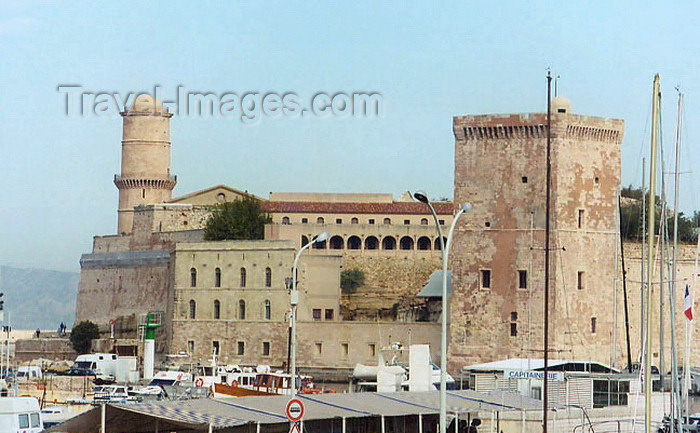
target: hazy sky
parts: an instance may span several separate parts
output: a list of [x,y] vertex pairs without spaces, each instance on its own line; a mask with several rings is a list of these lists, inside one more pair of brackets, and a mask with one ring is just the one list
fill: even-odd
[[[296,93],[304,106],[315,93],[377,92],[383,96],[383,115],[379,118],[264,117],[251,126],[234,117],[175,116],[171,121],[172,173],[179,176],[175,196],[223,183],[266,197],[269,191],[388,192],[397,196],[406,189],[424,189],[433,197],[452,196],[454,143],[450,124],[454,115],[545,111],[545,68],[560,76],[558,93],[571,99],[574,113],[625,119],[626,127],[623,148],[623,183],[641,184],[641,158],[647,151],[652,77],[659,71],[664,95],[664,141],[669,162],[674,134],[676,85],[686,94],[684,145],[682,171],[688,172],[697,159],[700,131],[693,121],[700,114],[699,45],[698,7],[693,1],[643,5],[639,2],[501,2],[405,3],[350,2],[344,3],[240,2],[222,6],[217,2],[1,2],[0,16],[0,265],[78,271],[80,254],[91,251],[92,235],[116,233],[117,190],[111,180],[120,169],[121,118],[117,115],[66,116],[64,95],[57,91],[59,85],[80,85],[85,92],[131,93],[161,88],[166,99],[175,95],[179,85],[189,91],[224,93]],[[698,207],[696,173],[683,174],[683,208],[687,211]]]

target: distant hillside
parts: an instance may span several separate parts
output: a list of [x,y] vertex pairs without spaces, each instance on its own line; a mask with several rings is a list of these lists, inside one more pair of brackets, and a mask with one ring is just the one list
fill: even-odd
[[39,328],[46,330],[56,330],[62,321],[70,328],[73,324],[75,316],[75,307],[80,273],[74,273],[38,269],[22,269],[4,266],[0,266],[0,292],[3,292],[5,320],[3,324],[7,323],[9,312],[12,329],[26,329],[31,330]]

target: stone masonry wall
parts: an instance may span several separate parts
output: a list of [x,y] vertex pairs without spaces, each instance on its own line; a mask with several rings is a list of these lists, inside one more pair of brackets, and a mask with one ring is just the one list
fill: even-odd
[[344,256],[343,266],[344,270],[359,269],[365,273],[365,283],[355,294],[343,294],[341,302],[341,306],[346,316],[344,320],[376,320],[378,315],[385,318],[394,305],[398,304],[398,319],[412,317],[412,313],[416,307],[422,305],[424,301],[414,298],[422,289],[431,274],[436,270],[441,269],[442,263],[439,255],[433,254],[413,258],[401,257],[364,256],[348,254]]

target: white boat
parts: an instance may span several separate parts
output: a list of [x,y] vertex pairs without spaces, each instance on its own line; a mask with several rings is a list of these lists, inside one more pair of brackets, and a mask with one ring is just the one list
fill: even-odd
[[7,433],[40,433],[44,428],[41,416],[38,400],[32,397],[2,397],[0,400],[0,432]]

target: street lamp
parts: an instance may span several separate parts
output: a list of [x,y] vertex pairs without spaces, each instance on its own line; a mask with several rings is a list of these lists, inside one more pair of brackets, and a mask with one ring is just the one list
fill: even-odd
[[446,395],[447,355],[447,315],[448,311],[447,292],[447,278],[449,249],[451,245],[452,236],[457,222],[460,217],[464,212],[468,211],[473,207],[468,203],[463,205],[455,216],[449,230],[446,245],[437,215],[426,193],[419,191],[412,195],[418,201],[427,205],[432,213],[436,226],[440,241],[442,257],[442,302],[441,329],[440,392],[440,415],[439,419],[440,433],[446,433]]
[[324,231],[317,236],[310,242],[303,246],[296,254],[293,266],[292,275],[292,289],[290,295],[291,313],[290,317],[291,323],[291,358],[290,379],[291,395],[295,396],[297,392],[296,385],[296,312],[299,296],[297,289],[297,268],[299,259],[302,253],[316,243],[324,242],[330,237],[329,233]]

